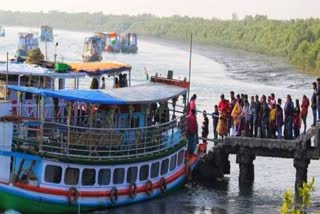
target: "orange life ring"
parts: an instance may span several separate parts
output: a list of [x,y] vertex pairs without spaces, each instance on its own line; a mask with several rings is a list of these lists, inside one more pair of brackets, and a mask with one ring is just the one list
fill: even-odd
[[77,189],[73,186],[71,188],[70,186],[68,193],[67,191],[67,195],[68,203],[72,205],[76,203],[77,202],[79,197],[79,193]]
[[163,176],[160,180],[160,190],[162,193],[166,192],[167,186],[166,180]]
[[111,190],[110,196],[110,200],[113,205],[115,204],[118,199],[118,191],[116,187],[113,187]]
[[137,186],[135,182],[131,183],[130,182],[129,189],[129,197],[133,199],[136,197],[137,190]]
[[153,189],[153,185],[151,181],[149,180],[148,180],[145,185],[145,189],[146,193],[149,197],[152,195]]

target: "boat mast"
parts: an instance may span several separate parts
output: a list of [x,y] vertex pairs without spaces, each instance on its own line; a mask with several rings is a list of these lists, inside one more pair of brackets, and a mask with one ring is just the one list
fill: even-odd
[[187,102],[189,102],[190,93],[191,81],[191,67],[192,51],[192,43],[193,33],[191,32],[190,46],[190,50],[189,63],[189,82],[188,93],[188,97]]

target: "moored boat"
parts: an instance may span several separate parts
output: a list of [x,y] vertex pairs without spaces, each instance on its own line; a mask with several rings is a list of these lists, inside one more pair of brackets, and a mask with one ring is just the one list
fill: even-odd
[[2,26],[0,26],[0,37],[5,37],[5,28]]
[[137,34],[135,33],[129,33],[125,34],[122,34],[121,37],[121,52],[128,53],[136,53],[138,51],[137,38]]
[[54,38],[53,32],[53,28],[52,27],[47,25],[45,25],[41,26],[41,28],[40,37],[41,41],[52,42]]
[[120,35],[115,32],[111,32],[107,34],[107,37],[105,51],[108,52],[114,53],[115,52],[120,52],[121,50],[121,42]]
[[87,37],[89,38],[85,38],[83,51],[82,56],[83,61],[86,62],[90,62],[101,61],[102,59],[102,43],[100,38],[96,37]]
[[[3,136],[0,149],[1,164],[7,167],[0,167],[0,209],[14,209],[24,213],[73,213],[90,211],[131,204],[151,199],[168,194],[184,184],[185,179],[198,161],[198,155],[185,156],[186,142],[185,115],[176,109],[180,101],[186,107],[186,97],[188,84],[186,82],[170,84],[158,83],[157,78],[152,78],[152,83],[123,88],[107,90],[60,90],[40,89],[32,87],[8,86],[10,90],[18,91],[22,94],[31,93],[37,97],[38,111],[34,120],[23,118],[18,115],[12,118],[7,116],[10,112],[10,103],[0,103],[8,111],[2,111],[0,126],[4,127]],[[64,100],[68,104],[66,117],[51,120],[43,114],[45,103],[54,100]],[[84,110],[78,106],[85,106]],[[168,100],[172,102],[169,106]]]
[[19,33],[19,40],[17,52],[17,56],[18,60],[21,59],[25,59],[30,50],[34,49],[39,47],[38,38],[36,34],[30,33]]
[[101,40],[101,50],[104,51],[105,51],[106,44],[107,38],[107,34],[102,32],[96,32],[95,31],[94,36],[100,38]]

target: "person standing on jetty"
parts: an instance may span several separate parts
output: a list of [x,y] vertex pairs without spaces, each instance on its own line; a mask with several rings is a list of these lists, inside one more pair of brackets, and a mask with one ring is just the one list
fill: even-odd
[[216,104],[214,107],[214,112],[212,113],[213,129],[213,133],[214,139],[218,139],[217,127],[219,118],[219,114],[218,107]]
[[202,131],[202,137],[203,143],[207,143],[207,139],[209,132],[209,119],[208,119],[206,110],[204,110],[203,113]]
[[187,150],[189,154],[193,154],[195,150],[196,146],[198,143],[198,127],[195,109],[191,109],[191,115],[190,113],[187,117],[187,130],[188,144],[188,148]]
[[269,108],[267,102],[266,97],[264,94],[261,98],[261,107],[260,111],[261,125],[261,136],[262,138],[266,138],[268,135],[267,131],[269,123]]
[[310,126],[314,126],[316,125],[317,117],[317,83],[315,82],[312,83],[313,89],[313,91],[311,101],[311,105],[313,116],[313,124]]
[[[232,112],[235,105],[237,101],[235,97],[234,91],[231,91],[230,94],[230,113],[231,115],[231,111]],[[234,129],[234,125],[233,118],[230,116],[229,123],[229,128],[228,126],[229,132],[230,134],[230,130],[232,135]]]
[[282,134],[283,118],[283,110],[281,106],[282,102],[282,101],[279,97],[278,102],[278,104],[276,106],[276,125],[278,137],[278,139],[282,139]]
[[304,129],[303,134],[306,134],[307,124],[307,119],[309,104],[309,100],[306,95],[303,95],[301,106],[301,118],[303,122],[304,125]]
[[221,99],[218,105],[219,114],[219,118],[217,128],[217,132],[221,137],[221,139],[224,139],[224,137],[227,133],[228,131],[228,127],[227,112],[229,108],[228,105],[227,101],[225,99],[223,93],[220,97]]
[[301,113],[299,101],[299,99],[296,99],[296,102],[293,114],[293,121],[294,137],[296,138],[300,136],[301,121],[301,117],[300,113]]
[[320,121],[320,78],[317,78],[317,103],[318,117],[318,121]]
[[292,120],[294,109],[294,105],[293,103],[290,95],[287,95],[287,99],[284,107],[285,117],[285,128],[284,135],[285,139],[290,140],[292,140],[292,128],[293,120]]

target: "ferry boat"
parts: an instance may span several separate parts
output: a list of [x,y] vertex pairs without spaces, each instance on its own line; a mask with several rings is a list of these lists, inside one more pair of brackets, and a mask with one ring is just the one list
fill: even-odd
[[17,54],[18,62],[20,58],[21,59],[25,59],[26,58],[29,51],[31,50],[39,47],[38,38],[36,34],[30,33],[19,33],[19,41],[18,45]]
[[96,37],[87,37],[89,38],[85,38],[83,52],[82,56],[83,62],[88,62],[101,61],[102,59],[102,43],[100,38]]
[[102,51],[105,51],[106,44],[107,38],[107,34],[102,32],[96,32],[95,31],[94,36],[100,38],[101,40],[101,47]]
[[5,28],[2,26],[0,26],[0,37],[5,37]]
[[[38,110],[33,118],[24,118],[19,115],[11,117],[11,102],[1,101],[0,124],[1,140],[0,147],[0,210],[13,209],[23,213],[71,213],[88,212],[145,201],[165,195],[182,186],[198,161],[203,149],[199,149],[198,155],[186,155],[186,135],[185,124],[186,118],[177,108],[180,101],[186,107],[186,96],[189,82],[153,77],[151,83],[123,88],[107,90],[55,90],[9,85],[8,90],[17,91],[23,98],[25,93],[31,93],[36,97]],[[61,99],[67,102],[67,117],[50,119],[44,116],[45,102],[57,102]],[[79,106],[86,106],[86,110],[82,110]],[[169,106],[168,101],[172,102]]]
[[120,52],[121,50],[121,39],[120,35],[115,32],[111,32],[107,34],[107,37],[105,51],[108,52],[114,53],[115,52]]
[[41,41],[52,42],[54,38],[53,31],[52,27],[51,26],[43,25],[42,27],[41,25],[41,30],[40,37]]
[[122,34],[121,37],[121,52],[128,53],[136,53],[138,51],[137,40],[137,34],[135,33],[129,33],[125,34]]

